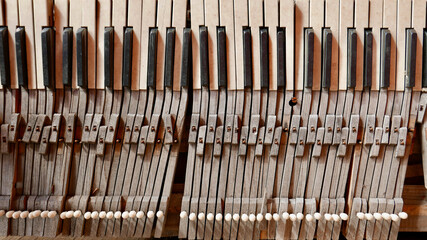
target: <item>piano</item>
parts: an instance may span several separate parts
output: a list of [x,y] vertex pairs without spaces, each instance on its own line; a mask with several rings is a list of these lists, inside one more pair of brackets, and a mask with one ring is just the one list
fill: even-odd
[[427,182],[427,22],[427,1],[416,0],[1,0],[0,8],[0,237],[76,237],[158,238],[172,236],[184,239],[390,239],[397,239],[401,222],[409,217],[404,210],[403,190],[408,164],[416,139],[420,139],[424,175]]

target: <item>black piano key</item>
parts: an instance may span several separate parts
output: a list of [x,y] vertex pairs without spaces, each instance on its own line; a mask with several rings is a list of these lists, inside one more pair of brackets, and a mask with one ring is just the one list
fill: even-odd
[[28,78],[27,63],[26,44],[26,40],[25,27],[17,27],[15,34],[16,56],[17,62],[18,82],[19,86],[28,87]]
[[173,87],[174,66],[174,62],[175,44],[175,28],[168,28],[167,31],[166,38],[165,67],[164,82],[166,87]]
[[181,74],[181,86],[184,87],[189,87],[191,83],[192,77],[192,54],[191,33],[191,28],[184,28],[183,33],[182,55]]
[[260,64],[261,84],[261,88],[268,88],[269,84],[269,37],[268,28],[260,28]]
[[243,31],[243,54],[244,74],[244,88],[248,88],[252,87],[252,46],[251,29],[249,28],[244,28]]
[[304,86],[307,88],[311,88],[313,84],[313,73],[314,43],[314,30],[310,28],[309,28],[305,30],[304,51]]
[[113,85],[114,79],[114,28],[112,27],[106,27],[104,30],[104,83],[105,87],[109,87],[110,89]]
[[356,85],[356,72],[357,52],[357,34],[355,29],[348,29],[348,31],[347,56],[347,86],[349,88],[354,88]]
[[129,88],[131,87],[132,69],[132,59],[133,39],[133,28],[128,26],[125,30],[124,36],[123,51],[123,58],[122,79],[122,86],[125,87]]
[[422,83],[422,87],[425,88],[427,87],[427,30],[424,30],[423,35],[423,66]]
[[363,87],[371,87],[372,83],[372,55],[373,39],[372,30],[370,29],[366,29],[364,35],[364,58],[363,79]]
[[65,28],[63,32],[63,47],[62,51],[63,59],[62,67],[63,69],[62,77],[63,85],[66,86],[70,87],[72,83],[72,71],[73,51],[73,29],[71,28]]
[[390,62],[391,42],[391,34],[389,30],[387,29],[382,29],[381,32],[381,55],[380,65],[381,69],[380,76],[380,87],[383,88],[388,88],[390,85]]
[[147,71],[148,69],[147,78],[147,83],[148,87],[156,88],[156,78],[157,58],[157,32],[158,32],[157,28],[153,28],[151,29],[150,30],[149,38],[148,55],[148,66]]
[[204,87],[209,87],[209,59],[208,38],[208,31],[207,27],[203,26],[201,26],[199,30],[199,35],[200,49],[199,47],[200,55],[200,69],[201,85]]
[[10,85],[10,65],[8,37],[8,28],[6,27],[0,27],[0,68],[1,84],[4,86],[9,87]]
[[417,38],[417,34],[415,30],[413,29],[407,29],[406,32],[406,66],[405,73],[406,71],[405,82],[405,87],[414,87],[415,85],[415,81],[416,59],[416,52]]
[[54,88],[55,84],[55,31],[52,27],[42,28],[41,39],[42,37],[42,54],[43,76],[44,87]]
[[217,32],[217,37],[218,47],[217,51],[218,65],[218,83],[219,87],[227,87],[227,55],[226,36],[225,27],[218,27]]
[[79,87],[83,88],[87,88],[88,70],[88,65],[87,44],[87,28],[82,27],[84,28],[79,28],[76,35],[76,40],[77,68],[77,83]]
[[332,48],[332,31],[329,29],[325,29],[323,30],[322,51],[322,87],[325,88],[330,88],[331,72],[331,68]]
[[278,88],[285,87],[286,77],[286,57],[285,52],[286,54],[286,48],[285,44],[286,42],[286,38],[285,29],[281,28],[279,28],[277,32],[277,62],[278,66],[277,73],[277,84]]

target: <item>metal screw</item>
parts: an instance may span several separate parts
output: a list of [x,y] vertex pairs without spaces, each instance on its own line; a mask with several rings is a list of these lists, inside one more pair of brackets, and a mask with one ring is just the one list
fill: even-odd
[[155,131],[155,127],[153,125],[151,128],[152,133],[153,132]]
[[42,143],[46,143],[47,142],[46,138],[43,138],[42,141]]
[[103,137],[102,139],[101,137],[99,140],[99,144],[100,142],[102,144],[104,141]]
[[300,140],[300,145],[303,145],[303,140]]
[[268,131],[270,134],[272,132],[272,128],[269,128]]
[[130,127],[128,126],[126,126],[126,132],[129,132],[130,131]]
[[193,130],[191,131],[196,131],[196,127],[194,126],[193,125],[191,129]]
[[316,131],[315,130],[314,126],[312,126],[311,129],[312,132]]
[[210,133],[211,132],[213,132],[213,130],[214,130],[212,126],[209,128]]
[[252,130],[253,133],[257,132],[256,131],[256,127],[253,127]]
[[31,126],[28,126],[27,129],[27,131],[31,131]]
[[356,128],[354,126],[352,129],[353,132],[356,132]]
[[199,138],[199,143],[203,143],[203,138]]
[[114,131],[114,130],[113,126],[110,126],[109,129],[110,132]]
[[92,130],[95,131],[97,131],[97,126],[95,126],[97,125],[93,126]]
[[84,131],[89,131],[89,127],[87,126],[86,125],[84,129],[86,130]]
[[321,141],[319,140],[317,140],[317,145],[321,145]]
[[227,126],[227,132],[230,132],[231,131],[231,127],[229,126]]
[[217,138],[216,141],[217,144],[220,144],[220,138]]
[[138,132],[139,131],[139,127],[137,126],[135,126],[134,129],[135,132]]
[[242,138],[242,143],[245,144],[246,144],[246,139],[244,138]]

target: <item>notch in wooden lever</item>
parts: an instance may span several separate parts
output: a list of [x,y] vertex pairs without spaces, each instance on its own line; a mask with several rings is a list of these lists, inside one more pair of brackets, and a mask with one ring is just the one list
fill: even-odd
[[348,29],[348,39],[347,48],[348,46],[347,52],[347,72],[348,70],[347,77],[347,87],[350,88],[354,88],[356,85],[356,72],[357,52],[357,34],[355,29]]
[[217,37],[218,47],[217,51],[218,65],[218,86],[221,87],[227,87],[227,59],[226,38],[226,32],[225,27],[218,27],[217,30]]
[[322,61],[322,87],[325,88],[330,88],[331,73],[331,69],[332,49],[332,31],[329,29],[323,29],[323,33],[322,46],[323,50]]
[[192,57],[191,30],[190,28],[185,28],[183,31],[182,59],[181,68],[181,86],[183,87],[187,87],[191,84],[192,76],[192,60],[191,62]]
[[314,51],[314,31],[312,28],[308,28],[306,29],[305,30],[304,51],[304,86],[307,88],[311,88],[313,84],[313,61],[314,55],[313,57]]
[[26,44],[26,40],[25,27],[17,27],[15,34],[15,40],[16,56],[17,62],[18,82],[19,86],[27,87],[28,85],[28,78],[27,63]]
[[148,87],[155,88],[156,86],[156,78],[157,58],[157,35],[158,31],[157,28],[154,28],[150,29],[149,39],[148,56],[148,63],[147,70],[148,68],[147,83]]
[[390,66],[391,38],[391,34],[389,30],[387,29],[382,29],[381,32],[381,56],[380,65],[381,69],[380,76],[380,87],[383,88],[388,88],[390,85]]
[[260,59],[260,64],[261,84],[261,88],[268,88],[269,86],[269,37],[268,28],[260,28]]
[[407,29],[406,32],[406,48],[405,69],[405,87],[406,87],[410,88],[415,86],[416,55],[417,35],[416,31],[413,29]]
[[174,64],[175,43],[175,28],[168,28],[167,31],[166,38],[165,67],[164,79],[165,87],[173,87]]
[[364,62],[363,75],[364,73],[363,82],[363,86],[366,87],[371,87],[372,83],[372,55],[373,39],[372,30],[370,29],[366,29],[364,33]]
[[244,74],[244,87],[247,88],[251,88],[252,86],[252,48],[251,29],[247,27],[243,29],[243,54]]
[[71,28],[65,28],[63,32],[63,40],[62,53],[63,61],[62,66],[63,70],[62,75],[62,81],[64,86],[70,87],[72,83],[72,72],[73,50],[73,29]]
[[209,59],[208,38],[208,28],[205,26],[201,26],[199,29],[199,41],[200,47],[199,45],[200,57],[200,68],[201,86],[205,87],[209,87]]
[[122,86],[125,87],[130,88],[131,86],[132,72],[132,59],[133,39],[133,27],[127,27],[124,34],[123,59],[122,81]]
[[112,27],[106,27],[104,30],[104,81],[105,87],[109,87],[110,89],[113,85],[114,79],[114,28]]
[[43,78],[44,86],[49,88],[53,88],[55,84],[55,30],[51,27],[45,27],[47,28],[43,28],[41,35],[42,41],[42,56],[43,74]]
[[0,27],[0,68],[1,84],[4,86],[10,86],[10,72],[9,51],[9,45],[8,40],[9,36],[7,27],[3,26],[4,27]]
[[85,27],[81,27],[83,28],[79,28],[76,34],[76,41],[77,47],[76,45],[77,63],[77,80],[78,86],[83,88],[87,88],[88,72],[88,58],[87,51],[88,53],[87,44],[87,28]]
[[286,55],[285,57],[286,52],[286,48],[285,46],[286,42],[286,38],[285,29],[283,28],[278,28],[277,33],[277,64],[278,68],[277,77],[277,85],[280,89],[280,87],[285,87],[286,75]]

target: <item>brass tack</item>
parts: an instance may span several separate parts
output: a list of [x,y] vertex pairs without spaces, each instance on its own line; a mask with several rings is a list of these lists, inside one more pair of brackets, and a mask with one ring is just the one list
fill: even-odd
[[155,127],[153,125],[151,128],[152,133],[153,132],[155,131]]
[[328,127],[328,131],[331,132],[332,131],[332,127]]
[[199,138],[199,143],[203,143],[203,138]]
[[214,131],[212,130],[214,130],[212,126],[210,126],[209,131],[212,132]]
[[315,130],[314,126],[312,126],[311,129],[312,132],[316,131]]
[[257,132],[256,131],[256,127],[253,127],[252,130],[253,133]]
[[300,140],[300,145],[303,145],[303,140]]
[[270,134],[272,132],[272,128],[269,128],[268,131]]
[[86,125],[84,129],[86,130],[84,131],[89,131],[89,127],[87,126]]
[[246,139],[244,138],[242,138],[242,143],[245,144],[246,144]]
[[220,144],[220,138],[217,138],[216,141],[217,144]]
[[102,144],[104,141],[103,137],[102,139],[101,137],[99,140],[99,144],[100,142]]
[[71,126],[68,126],[67,130],[69,131],[73,131],[72,130]]
[[231,131],[231,127],[229,126],[227,126],[227,132],[230,132]]
[[126,126],[126,132],[129,132],[130,131],[130,127],[128,126]]
[[97,131],[97,126],[95,126],[97,125],[93,126],[92,130],[95,131]]
[[275,139],[274,142],[277,146],[278,143],[278,139]]
[[191,131],[196,131],[196,127],[194,126],[193,125],[191,129],[193,130]]
[[31,131],[31,126],[28,126],[27,129],[27,131]]
[[319,140],[317,140],[317,145],[321,145],[321,141]]
[[356,128],[354,126],[352,129],[353,132],[356,132]]
[[110,126],[109,129],[110,132],[114,131],[114,130],[113,126]]

